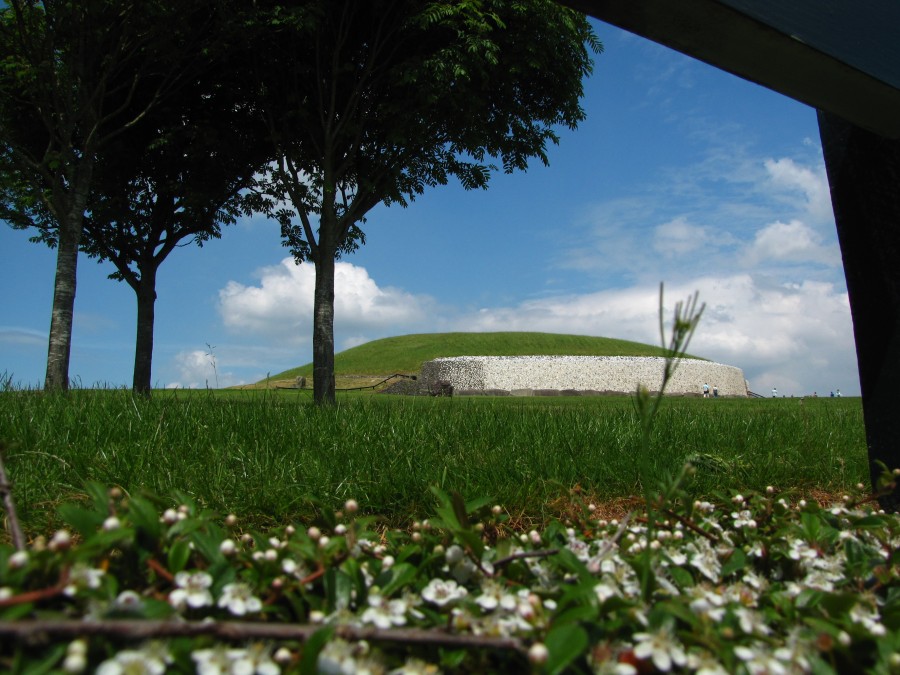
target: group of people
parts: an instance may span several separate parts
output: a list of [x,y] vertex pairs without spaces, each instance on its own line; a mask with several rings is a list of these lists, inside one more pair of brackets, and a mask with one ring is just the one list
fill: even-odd
[[[830,391],[830,397],[834,398],[836,397],[838,398],[843,397],[839,388],[835,391]],[[772,392],[772,398],[776,398],[778,394],[777,392],[777,388],[773,387]],[[818,398],[817,392],[814,392],[812,396],[814,398]]]
[[719,395],[718,388],[715,384],[710,390],[708,383],[704,383],[702,387],[703,397],[708,399],[712,394],[712,397],[717,398]]

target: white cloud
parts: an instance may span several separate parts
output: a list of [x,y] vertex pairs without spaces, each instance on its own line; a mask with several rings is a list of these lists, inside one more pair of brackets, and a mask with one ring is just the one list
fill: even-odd
[[771,159],[765,160],[765,168],[769,175],[773,188],[780,191],[800,193],[804,196],[806,211],[814,223],[833,223],[833,213],[829,187],[824,167],[820,165],[814,169],[800,165],[791,158],[783,158],[777,160]]
[[[264,268],[258,272],[260,279],[259,286],[247,286],[231,280],[219,294],[219,309],[225,324],[232,332],[282,338],[295,343],[309,342],[312,328],[315,269],[312,264],[296,265],[292,258],[284,258],[279,265]],[[350,333],[358,336],[367,331],[383,332],[398,324],[411,325],[425,320],[433,304],[430,298],[390,287],[380,288],[364,268],[345,262],[337,262],[335,270],[335,331],[343,334]]]
[[667,257],[681,256],[696,251],[704,246],[710,237],[705,228],[689,223],[685,217],[680,216],[658,226],[654,230],[654,241],[653,246],[656,251]]
[[194,350],[179,352],[175,357],[179,380],[165,384],[167,388],[215,388],[219,386],[229,386],[222,383],[217,372],[218,367],[217,360],[212,351]]
[[[748,274],[723,277],[700,277],[666,286],[666,310],[668,323],[675,301],[688,298],[696,289],[707,308],[689,351],[699,356],[742,368],[753,389],[767,391],[774,385],[787,395],[820,392],[839,387],[846,392],[858,389],[854,346],[847,294],[829,283],[769,284]],[[505,308],[487,308],[457,321],[457,329],[477,331],[539,331],[595,335],[658,344],[658,287],[646,285],[581,295],[534,300]]]
[[793,263],[812,263],[823,264],[831,267],[839,266],[841,262],[838,248],[833,245],[823,245],[821,238],[815,230],[799,220],[793,220],[787,223],[778,221],[769,224],[757,231],[753,243],[747,248],[745,264],[752,266],[774,262]]
[[0,344],[46,347],[48,338],[46,333],[28,328],[12,327],[0,326]]

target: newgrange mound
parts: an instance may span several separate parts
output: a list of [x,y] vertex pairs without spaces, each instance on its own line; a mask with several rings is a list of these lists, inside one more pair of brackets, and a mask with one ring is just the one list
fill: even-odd
[[[376,340],[335,354],[335,370],[338,389],[374,385],[394,374],[417,376],[417,381],[388,382],[377,388],[398,393],[421,393],[430,391],[436,382],[448,382],[459,393],[532,394],[589,393],[632,394],[638,383],[656,391],[662,370],[663,350],[657,346],[612,338],[531,332],[504,332],[468,333],[456,332],[406,335]],[[740,369],[691,356],[683,360],[668,391],[676,395],[700,395],[703,383],[717,387],[721,396],[746,396],[746,384]],[[254,386],[296,386],[303,377],[307,388],[312,386],[312,363],[270,377]]]

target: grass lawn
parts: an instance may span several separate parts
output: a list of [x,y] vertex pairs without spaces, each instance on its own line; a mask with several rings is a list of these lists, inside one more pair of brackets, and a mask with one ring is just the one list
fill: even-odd
[[459,492],[467,499],[485,496],[504,506],[517,523],[543,522],[564,512],[573,490],[601,503],[641,494],[642,464],[655,482],[689,461],[698,468],[690,490],[697,498],[731,490],[763,490],[768,484],[810,495],[820,491],[839,493],[869,479],[860,399],[666,399],[658,418],[649,456],[642,455],[637,419],[631,398],[433,398],[342,394],[333,410],[315,407],[306,391],[156,391],[152,400],[135,399],[125,390],[91,390],[59,396],[23,391],[0,393],[0,439],[25,527],[35,531],[53,524],[56,504],[82,494],[87,480],[120,487],[128,493],[180,491],[219,512],[239,511],[261,527],[309,516],[316,501],[333,508],[352,496],[367,510],[399,525],[432,512],[434,501],[430,486]]

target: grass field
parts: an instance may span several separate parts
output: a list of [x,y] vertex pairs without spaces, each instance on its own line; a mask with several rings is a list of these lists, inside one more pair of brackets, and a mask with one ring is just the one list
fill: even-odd
[[860,399],[668,399],[662,407],[648,456],[641,453],[637,418],[630,398],[450,398],[341,395],[335,409],[315,407],[307,393],[262,391],[158,392],[152,400],[135,399],[125,390],[93,390],[59,396],[23,391],[0,393],[0,438],[21,516],[31,531],[48,527],[58,502],[82,494],[86,480],[121,486],[126,492],[187,493],[203,504],[221,512],[238,511],[260,526],[310,515],[314,499],[334,508],[349,497],[398,525],[429,514],[435,503],[428,487],[435,485],[470,497],[489,496],[525,523],[560,515],[574,488],[594,500],[607,501],[642,493],[640,466],[649,466],[653,482],[690,460],[698,469],[691,491],[698,496],[733,489],[795,488],[805,495],[820,489],[835,494],[867,478],[866,452]]

